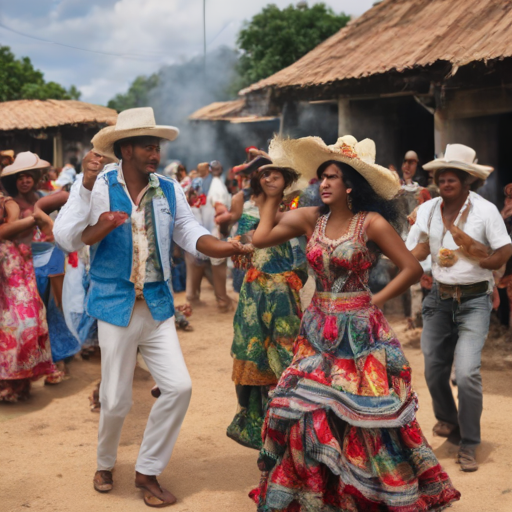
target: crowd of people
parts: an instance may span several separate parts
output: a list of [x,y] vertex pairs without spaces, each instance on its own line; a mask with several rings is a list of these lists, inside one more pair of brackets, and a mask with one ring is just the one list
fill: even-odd
[[[39,378],[56,385],[67,375],[67,363],[78,353],[84,358],[101,349],[101,379],[91,406],[100,413],[95,490],[108,493],[113,487],[113,470],[124,419],[131,406],[133,372],[140,352],[155,382],[155,397],[135,468],[135,483],[149,507],[172,505],[177,498],[157,481],[169,461],[191,397],[191,383],[175,328],[190,330],[189,312],[200,305],[203,276],[213,285],[219,315],[234,311],[231,353],[237,410],[226,434],[237,443],[259,451],[260,483],[250,494],[260,512],[388,510],[398,512],[438,510],[461,498],[428,443],[416,419],[418,400],[411,383],[411,368],[382,311],[385,302],[400,296],[411,328],[415,324],[410,287],[421,286],[422,348],[425,360],[425,375],[436,418],[433,435],[460,438],[457,461],[464,472],[476,471],[483,397],[480,362],[492,312],[501,298],[502,321],[509,322],[512,284],[512,184],[506,187],[503,211],[475,192],[494,169],[477,163],[475,150],[461,144],[449,144],[443,156],[422,165],[429,177],[425,184],[414,181],[420,159],[414,151],[406,152],[400,174],[375,163],[375,143],[346,135],[330,146],[316,136],[290,140],[275,136],[267,151],[247,147],[245,162],[231,169],[226,180],[220,161],[201,162],[190,172],[179,162],[172,162],[160,172],[160,140],[174,141],[179,132],[176,127],[156,125],[152,108],[121,111],[116,125],[98,131],[80,165],[73,159],[58,173],[34,152],[1,152],[0,233],[0,401],[16,402],[30,396],[30,383]],[[175,307],[173,291],[186,291],[187,306]],[[310,301],[304,301],[304,287],[309,278],[315,290]],[[456,405],[449,382],[453,374],[459,391]],[[227,293],[230,275],[238,301]],[[390,270],[383,279],[383,261]]]

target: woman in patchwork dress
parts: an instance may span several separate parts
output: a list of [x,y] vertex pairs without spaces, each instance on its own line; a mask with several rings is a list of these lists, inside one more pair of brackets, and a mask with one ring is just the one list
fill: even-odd
[[[269,154],[278,153],[304,176],[317,171],[323,207],[303,208],[281,214],[277,213],[283,190],[264,187],[265,201],[260,210],[260,222],[252,239],[256,248],[276,245],[303,234],[309,237],[306,253],[309,265],[315,273],[316,291],[311,303],[304,313],[291,364],[283,373],[275,389],[270,395],[262,432],[263,444],[258,463],[262,473],[260,485],[250,493],[260,512],[345,512],[368,511],[418,512],[443,509],[461,496],[441,467],[416,421],[417,397],[411,386],[411,369],[399,343],[381,311],[384,302],[400,294],[420,278],[423,271],[392,226],[399,220],[397,210],[391,200],[399,190],[398,179],[388,170],[375,164],[375,144],[368,139],[359,142],[347,135],[329,147],[317,136],[294,140],[274,139]],[[368,288],[369,271],[380,251],[401,269],[397,276],[373,297]]]

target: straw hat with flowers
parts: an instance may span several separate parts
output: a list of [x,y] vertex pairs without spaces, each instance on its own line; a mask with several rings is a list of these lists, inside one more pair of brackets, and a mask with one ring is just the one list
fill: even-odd
[[319,137],[307,137],[296,139],[285,139],[277,136],[270,142],[269,155],[274,163],[288,166],[296,170],[306,179],[316,178],[316,171],[322,164],[328,161],[338,161],[348,164],[364,177],[377,194],[386,199],[392,199],[400,190],[400,184],[398,176],[390,170],[375,163],[376,150],[374,141],[370,139],[365,139],[359,142],[351,134],[339,138],[335,144],[328,145]]

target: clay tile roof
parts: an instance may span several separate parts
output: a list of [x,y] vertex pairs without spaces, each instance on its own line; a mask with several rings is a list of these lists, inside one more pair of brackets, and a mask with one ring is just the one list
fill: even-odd
[[19,101],[0,102],[0,131],[35,129],[42,129],[66,125],[87,124],[91,123],[112,125],[116,122],[117,114],[115,110],[105,107],[74,100],[17,100]]
[[437,61],[446,61],[452,64],[454,72],[459,67],[474,61],[483,61],[512,56],[512,0],[384,0],[311,51],[295,63],[271,76],[256,83],[241,91],[241,95],[267,88],[302,87],[323,85],[346,79],[366,77],[394,70],[398,71],[431,65]]
[[199,109],[189,116],[189,119],[193,121],[226,121],[236,123],[257,122],[271,120],[275,119],[275,117],[260,116],[244,112],[246,105],[245,99],[237,99],[237,100],[221,102],[215,102],[203,107]]

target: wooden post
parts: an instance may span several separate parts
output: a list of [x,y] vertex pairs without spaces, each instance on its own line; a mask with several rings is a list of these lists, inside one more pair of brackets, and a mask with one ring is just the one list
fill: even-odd
[[53,138],[53,166],[56,168],[61,168],[63,165],[63,151],[62,136],[60,132],[57,132]]
[[338,136],[340,137],[346,135],[351,134],[351,129],[350,106],[350,100],[346,98],[338,98]]

